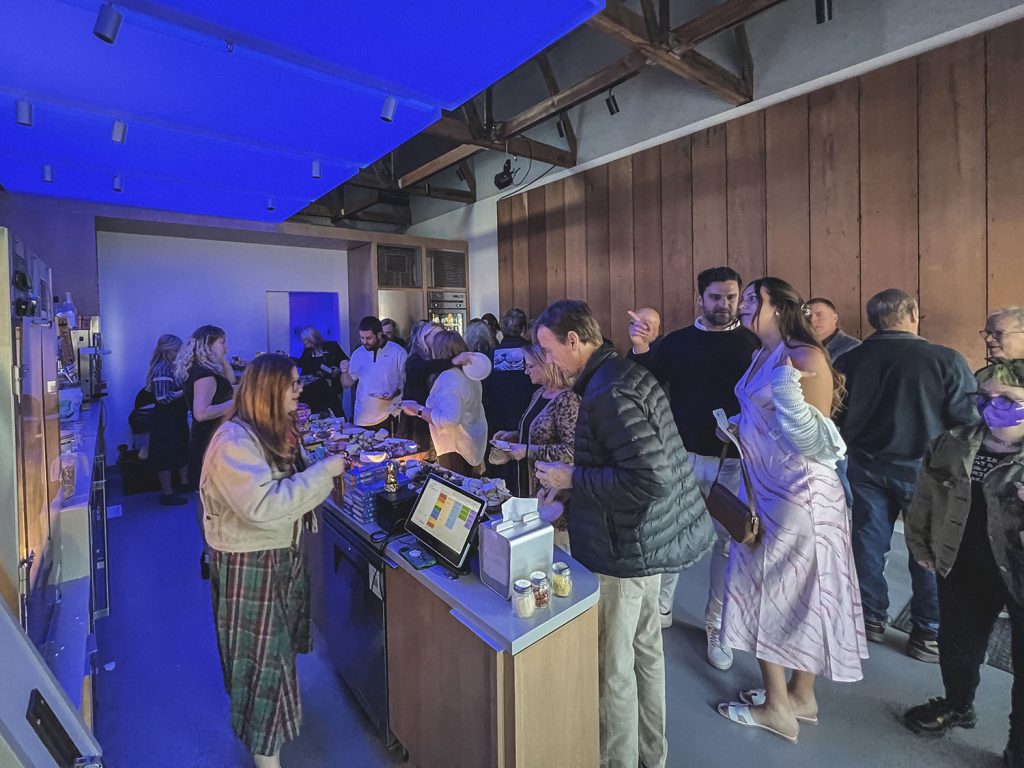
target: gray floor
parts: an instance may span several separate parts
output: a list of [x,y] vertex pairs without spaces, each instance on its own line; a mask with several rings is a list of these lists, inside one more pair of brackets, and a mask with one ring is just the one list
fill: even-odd
[[[112,768],[183,768],[247,766],[252,763],[233,735],[216,652],[207,584],[198,578],[198,536],[191,507],[158,507],[154,495],[125,497],[122,516],[110,520],[112,613],[98,625],[102,669],[98,682],[97,734]],[[938,667],[911,660],[901,652],[906,636],[890,629],[886,645],[871,645],[863,682],[857,684],[819,684],[820,725],[803,727],[796,747],[762,731],[734,726],[714,712],[714,704],[759,681],[755,660],[741,653],[732,671],[720,674],[705,663],[702,619],[707,583],[706,563],[683,575],[676,600],[676,624],[664,634],[667,665],[669,766],[837,766],[997,767],[1006,736],[1011,675],[985,666],[977,703],[979,727],[933,741],[913,736],[898,723],[898,714],[907,706],[942,693]],[[319,651],[299,661],[305,719],[301,738],[285,746],[281,759],[286,768],[371,768],[401,764],[397,755],[385,751],[349,693],[338,683],[319,644]],[[905,551],[899,537],[888,569],[894,614],[910,596]]]

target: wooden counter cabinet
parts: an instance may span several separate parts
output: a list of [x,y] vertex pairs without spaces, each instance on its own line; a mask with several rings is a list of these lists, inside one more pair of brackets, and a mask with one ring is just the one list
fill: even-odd
[[596,605],[516,654],[497,649],[454,615],[452,609],[402,568],[390,568],[386,570],[387,652],[390,726],[395,735],[408,752],[410,764],[421,768],[588,768],[599,765],[597,623]]

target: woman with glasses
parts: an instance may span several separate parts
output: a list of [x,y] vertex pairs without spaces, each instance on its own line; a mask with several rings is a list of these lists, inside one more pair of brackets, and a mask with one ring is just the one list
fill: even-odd
[[[906,726],[916,733],[938,734],[956,727],[973,728],[977,720],[973,704],[992,629],[1004,604],[1009,612],[1014,671],[1024,670],[1024,360],[994,363],[977,372],[978,391],[974,396],[983,424],[955,428],[939,436],[929,448],[906,518],[906,541],[912,555],[923,568],[936,572],[941,620],[938,638],[939,658],[946,695],[910,709],[903,715]],[[1010,732],[1002,763],[1009,768],[1024,768],[1024,683],[1014,680],[1011,697]]]
[[989,361],[1006,360],[1017,360],[1024,359],[1024,307],[1008,307],[991,312],[986,321],[986,328],[978,333],[986,345],[986,357]]
[[300,543],[312,520],[312,510],[326,499],[345,466],[342,455],[329,456],[308,469],[301,451],[295,417],[302,387],[299,374],[291,359],[279,353],[256,356],[243,376],[228,420],[217,429],[206,451],[200,492],[205,512],[204,526],[211,553],[210,566],[214,617],[225,686],[230,698],[232,727],[254,757],[257,768],[280,766],[279,754],[282,743],[297,737],[302,717],[294,658],[311,650],[309,577]]

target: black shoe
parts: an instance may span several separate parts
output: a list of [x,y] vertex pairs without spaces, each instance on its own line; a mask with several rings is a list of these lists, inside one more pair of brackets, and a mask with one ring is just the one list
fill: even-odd
[[953,709],[944,698],[933,698],[928,703],[911,708],[903,715],[903,723],[911,731],[918,734],[940,734],[954,727],[959,727],[967,729],[974,728],[977,722],[977,717],[974,709],[971,705],[962,710]]
[[178,506],[187,504],[188,500],[182,496],[171,493],[173,494],[161,494],[160,497],[159,503],[164,506]]
[[910,634],[906,649],[908,655],[918,660],[930,663],[938,663],[940,659],[936,633],[914,627]]
[[884,643],[886,624],[886,620],[877,620],[865,617],[864,621],[865,633],[868,640],[875,643]]

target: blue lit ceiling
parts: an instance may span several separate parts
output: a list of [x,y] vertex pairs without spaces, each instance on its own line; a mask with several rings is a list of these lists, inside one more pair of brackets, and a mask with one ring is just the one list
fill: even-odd
[[[284,220],[436,121],[443,109],[454,109],[602,9],[604,0],[522,0],[500,3],[489,0],[305,0],[126,0],[113,4],[124,17],[116,42],[109,46],[92,35],[101,0],[0,0],[3,40],[0,50],[0,184],[10,191],[194,213],[271,221]],[[32,126],[19,125],[14,118],[19,98],[33,104]],[[397,100],[393,123],[379,118],[388,94]],[[123,145],[110,138],[115,119],[128,125]],[[322,178],[313,178],[313,161],[318,161]],[[44,165],[52,171],[52,181],[44,181]]]

